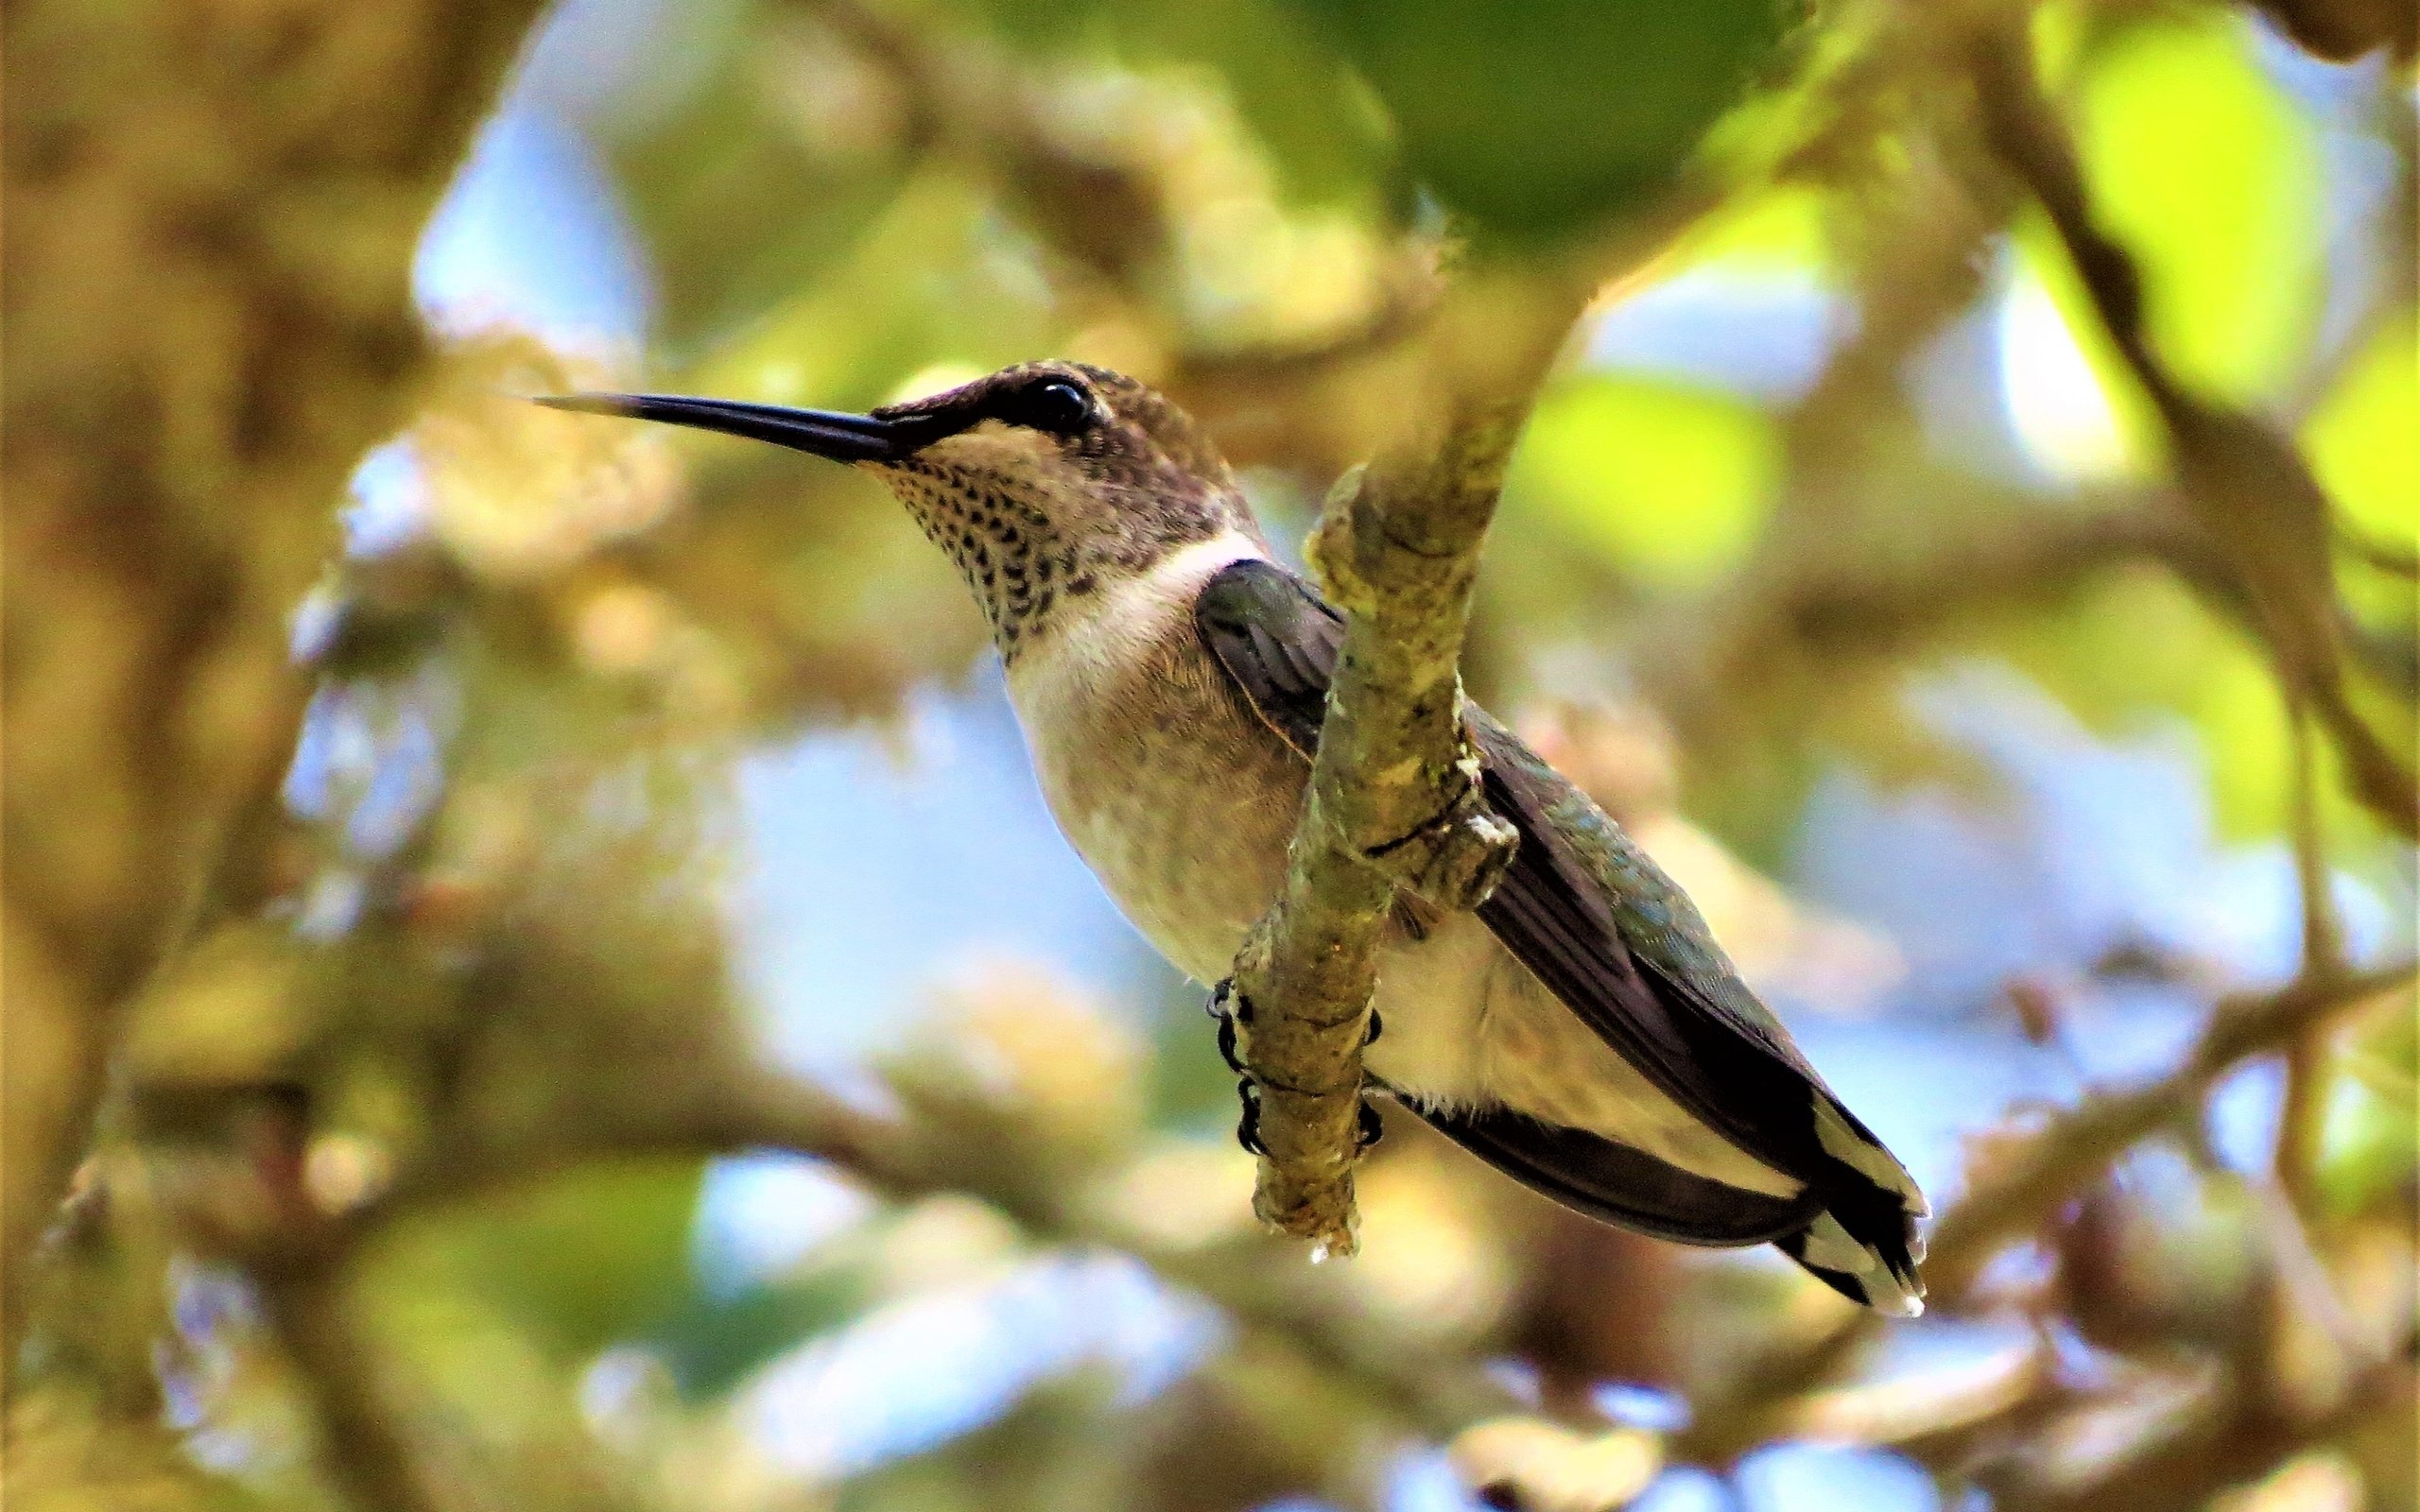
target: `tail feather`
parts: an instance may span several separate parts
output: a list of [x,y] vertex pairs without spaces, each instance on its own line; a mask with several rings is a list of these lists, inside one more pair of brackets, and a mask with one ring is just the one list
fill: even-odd
[[1804,1230],[1775,1241],[1777,1246],[1816,1278],[1852,1300],[1895,1316],[1920,1314],[1925,1289],[1917,1269],[1925,1251],[1917,1222],[1929,1213],[1928,1205],[1906,1169],[1861,1122],[1818,1083],[1813,1088],[1813,1125],[1823,1158],[1813,1187],[1825,1208]]
[[1596,1133],[1551,1125],[1506,1110],[1448,1110],[1409,1103],[1435,1128],[1507,1175],[1569,1208],[1620,1227],[1688,1245],[1739,1246],[1770,1241],[1821,1280],[1851,1300],[1895,1316],[1920,1314],[1924,1287],[1916,1270],[1924,1251],[1915,1222],[1927,1209],[1898,1163],[1867,1133],[1870,1152],[1854,1166],[1834,1160],[1822,1185],[1791,1198],[1738,1189],[1692,1174]]
[[1589,1131],[1552,1125],[1501,1108],[1448,1110],[1408,1102],[1432,1127],[1512,1178],[1572,1210],[1622,1228],[1677,1243],[1712,1246],[1739,1246],[1771,1241],[1812,1223],[1821,1211],[1806,1195],[1782,1197],[1735,1187],[1688,1172],[1642,1151]]
[[1853,1301],[1892,1315],[1913,1316],[1922,1313],[1925,1288],[1917,1269],[1924,1248],[1914,1230],[1914,1214],[1893,1203],[1889,1213],[1880,1212],[1881,1202],[1838,1202],[1803,1229],[1775,1241],[1776,1246],[1818,1280]]

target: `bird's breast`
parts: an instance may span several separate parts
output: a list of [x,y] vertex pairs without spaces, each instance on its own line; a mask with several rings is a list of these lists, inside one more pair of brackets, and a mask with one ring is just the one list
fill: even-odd
[[1236,533],[1184,548],[1142,575],[1104,584],[1080,613],[1023,652],[1008,678],[1042,789],[1062,829],[1129,919],[1178,968],[1205,982],[1222,976],[1247,932],[1277,893],[1307,769],[1241,702],[1199,640],[1191,610],[1201,585],[1223,565],[1259,551],[1248,538]]

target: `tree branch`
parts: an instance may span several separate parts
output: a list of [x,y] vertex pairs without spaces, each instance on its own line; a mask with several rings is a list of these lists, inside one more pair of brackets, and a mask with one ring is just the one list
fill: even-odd
[[1361,1056],[1380,952],[1397,888],[1448,912],[1482,902],[1512,858],[1512,828],[1485,810],[1461,708],[1460,654],[1477,562],[1509,458],[1535,392],[1578,305],[1565,290],[1503,277],[1459,292],[1432,368],[1443,390],[1426,408],[1426,433],[1345,477],[1332,492],[1306,553],[1346,619],[1346,632],[1283,892],[1239,953],[1235,972],[1239,1047],[1260,1098],[1256,1212],[1270,1226],[1338,1254],[1355,1249],[1352,1169],[1358,1153]]
[[887,1200],[904,1203],[944,1193],[965,1193],[995,1207],[1039,1242],[1115,1248],[1136,1256],[1167,1280],[1205,1297],[1255,1333],[1353,1383],[1413,1430],[1442,1438],[1480,1418],[1516,1409],[1515,1400],[1478,1370],[1449,1370],[1402,1348],[1398,1334],[1364,1323],[1270,1263],[1270,1241],[1258,1235],[1215,1244],[1174,1244],[1132,1231],[1078,1195],[1099,1172],[1073,1171],[1041,1184],[1049,1196],[1037,1201],[1035,1183],[1010,1183],[963,1138],[941,1138],[913,1119],[859,1110],[813,1084],[750,1066],[732,1066],[650,1096],[594,1107],[559,1140],[540,1144],[469,1140],[437,1153],[374,1204],[350,1216],[347,1242],[357,1246],[371,1230],[404,1214],[542,1181],[586,1162],[609,1158],[719,1157],[773,1149],[827,1162]]
[[2410,985],[2418,967],[2407,961],[2339,977],[2305,978],[2273,993],[2233,996],[2222,1001],[2191,1054],[2169,1074],[2140,1089],[2095,1095],[2052,1125],[1945,1214],[1932,1231],[1927,1275],[1937,1294],[1962,1293],[2003,1245],[2040,1222],[2089,1177],[2136,1143],[2169,1124],[2238,1062],[2283,1048],[2324,1026],[2337,1014]]
[[385,1400],[372,1377],[375,1364],[349,1315],[345,1285],[349,1271],[340,1255],[317,1255],[287,1268],[254,1272],[268,1321],[292,1363],[315,1415],[323,1470],[348,1504],[361,1512],[440,1512],[445,1502],[429,1487],[401,1430],[393,1404]]
[[1870,662],[1920,649],[1948,627],[2051,606],[2126,565],[2152,560],[2200,585],[2219,572],[2206,550],[2164,514],[2155,496],[2125,494],[2071,514],[2011,507],[2005,520],[1992,513],[1949,540],[1905,558],[1785,560],[1720,600],[1685,602],[1650,627],[1631,661],[1644,695],[1699,749],[1736,738],[1737,710],[1769,703],[1774,691],[1836,695],[1841,677]]

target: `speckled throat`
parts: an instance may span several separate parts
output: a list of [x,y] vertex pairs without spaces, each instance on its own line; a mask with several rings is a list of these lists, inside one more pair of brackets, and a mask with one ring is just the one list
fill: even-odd
[[1022,648],[1046,633],[1070,602],[1097,593],[1104,584],[1146,572],[1171,551],[1231,528],[1234,506],[1195,487],[1118,498],[1055,499],[1052,493],[1077,490],[1035,488],[1031,479],[1012,485],[989,469],[919,455],[883,468],[888,483],[925,533],[954,562],[983,611],[1004,661],[1013,662]]

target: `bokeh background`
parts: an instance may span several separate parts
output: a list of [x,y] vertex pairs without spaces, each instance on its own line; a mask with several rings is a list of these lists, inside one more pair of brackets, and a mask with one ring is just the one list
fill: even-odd
[[[19,1508],[677,1509],[1850,1512],[2085,1507],[2331,1512],[2414,1505],[2413,729],[2420,414],[2414,316],[2412,11],[2390,0],[1712,3],[1438,0],[22,0],[7,9],[7,1490]],[[1339,472],[1387,445],[1463,269],[1551,266],[1600,281],[1513,462],[1472,627],[1468,679],[1678,874],[1817,1062],[1934,1196],[1933,1311],[1886,1327],[1765,1253],[1683,1252],[1553,1211],[1398,1117],[1361,1176],[1364,1253],[1325,1266],[1257,1232],[1201,992],[1156,962],[1052,830],[972,605],[872,483],[770,450],[534,409],[520,395],[611,386],[861,408],[1044,354],[1103,362],[1158,384],[1212,426],[1277,538],[1297,541]]]

